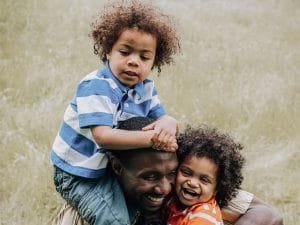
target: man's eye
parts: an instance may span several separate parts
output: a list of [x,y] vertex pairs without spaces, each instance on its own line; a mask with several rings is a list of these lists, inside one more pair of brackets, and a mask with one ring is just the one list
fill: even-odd
[[174,177],[177,175],[176,172],[177,171],[173,171],[169,173],[169,176]]
[[150,181],[152,181],[158,178],[157,177],[157,176],[153,174],[150,174],[143,177],[143,179]]

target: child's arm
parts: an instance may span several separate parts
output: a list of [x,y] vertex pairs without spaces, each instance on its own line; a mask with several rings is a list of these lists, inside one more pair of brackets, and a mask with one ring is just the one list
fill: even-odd
[[156,129],[160,129],[165,131],[171,135],[175,136],[177,135],[179,130],[177,120],[174,118],[168,115],[164,115],[160,117],[157,120],[143,128],[144,131],[148,130],[152,130],[156,128]]
[[[114,129],[108,126],[96,126],[91,128],[92,133],[94,138],[98,145],[105,148],[109,149],[122,150],[130,149],[147,148],[152,147],[155,140],[153,141],[157,134],[157,130],[137,131],[131,131],[118,129]],[[177,143],[172,142],[168,144],[166,144],[168,149],[173,149],[177,148]]]

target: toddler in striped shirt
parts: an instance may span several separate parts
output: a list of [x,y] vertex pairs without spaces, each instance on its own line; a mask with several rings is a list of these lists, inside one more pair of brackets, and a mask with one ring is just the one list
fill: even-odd
[[[106,202],[106,196],[101,195],[101,190],[105,190],[104,183],[98,182],[105,175],[107,168],[107,149],[114,150],[141,149],[150,147],[160,150],[175,152],[177,147],[176,135],[178,131],[177,121],[172,117],[166,114],[165,110],[158,96],[153,80],[148,78],[153,68],[157,68],[159,72],[164,64],[172,63],[172,55],[176,53],[180,47],[178,38],[170,17],[151,5],[144,4],[139,1],[121,1],[112,3],[104,8],[103,12],[92,25],[91,37],[94,41],[94,51],[105,64],[104,68],[100,68],[84,77],[78,84],[75,95],[67,108],[59,131],[55,139],[50,156],[55,169],[54,178],[56,189],[68,203],[78,210],[82,217],[91,224],[96,224],[99,217],[99,202]],[[137,116],[142,117],[149,117],[155,119],[153,123],[145,127],[140,131],[130,131],[117,129],[118,122]],[[97,189],[97,198],[93,195]]]

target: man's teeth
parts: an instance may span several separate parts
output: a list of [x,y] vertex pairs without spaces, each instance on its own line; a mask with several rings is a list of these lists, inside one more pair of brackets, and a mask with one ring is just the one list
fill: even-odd
[[165,198],[161,197],[157,197],[149,196],[149,195],[146,197],[152,201],[161,201]]

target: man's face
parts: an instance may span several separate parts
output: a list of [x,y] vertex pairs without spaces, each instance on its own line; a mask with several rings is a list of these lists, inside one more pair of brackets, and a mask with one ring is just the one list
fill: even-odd
[[178,165],[177,158],[174,153],[160,152],[150,152],[144,152],[140,154],[135,154],[131,159],[129,165],[124,166],[120,175],[120,181],[123,188],[124,193],[128,201],[129,201],[143,210],[151,211],[155,211],[159,209],[162,205],[167,195],[170,193],[175,181],[177,165]]

